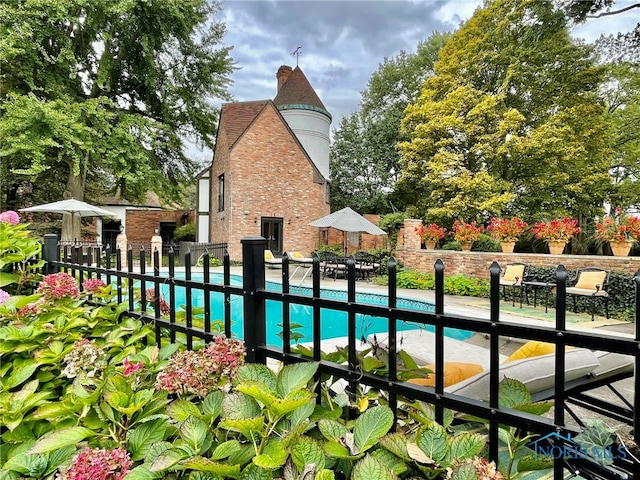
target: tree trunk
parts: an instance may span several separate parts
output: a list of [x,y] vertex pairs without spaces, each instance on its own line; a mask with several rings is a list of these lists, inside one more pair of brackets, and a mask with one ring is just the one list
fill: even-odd
[[[72,198],[78,200],[84,201],[84,195],[86,171],[86,164],[89,153],[85,153],[85,163],[81,167],[80,172],[76,175],[73,170],[73,166],[70,166],[70,171],[64,193],[64,199],[68,199]],[[81,240],[81,217],[74,215],[73,217],[69,214],[63,214],[61,240]]]

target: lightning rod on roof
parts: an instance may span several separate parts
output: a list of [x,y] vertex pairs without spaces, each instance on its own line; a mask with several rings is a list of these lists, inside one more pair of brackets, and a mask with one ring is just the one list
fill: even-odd
[[296,56],[296,66],[298,66],[299,55],[301,54],[301,46],[299,46],[289,55],[294,56]]

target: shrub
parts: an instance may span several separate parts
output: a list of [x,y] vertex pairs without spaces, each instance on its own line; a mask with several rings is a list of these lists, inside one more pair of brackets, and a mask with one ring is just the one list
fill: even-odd
[[196,237],[196,225],[193,223],[188,223],[188,224],[178,227],[174,230],[173,234],[173,238],[177,241],[195,241]]

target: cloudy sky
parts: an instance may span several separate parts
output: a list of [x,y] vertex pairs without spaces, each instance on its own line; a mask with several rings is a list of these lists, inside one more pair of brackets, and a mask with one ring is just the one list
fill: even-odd
[[[228,26],[224,44],[234,46],[231,54],[238,69],[232,76],[234,82],[231,91],[237,101],[272,99],[276,94],[275,73],[280,65],[296,66],[296,58],[290,54],[300,45],[299,64],[327,108],[333,116],[332,129],[337,128],[342,116],[359,109],[360,93],[385,57],[394,57],[402,50],[414,52],[419,42],[426,39],[435,31],[452,31],[473,14],[482,0],[346,0],[221,0],[222,11],[215,17]],[[612,33],[631,30],[640,18],[640,12],[636,9],[626,14],[594,20],[575,29],[574,35],[593,41],[602,33]],[[630,4],[632,0],[616,0],[616,8]]]

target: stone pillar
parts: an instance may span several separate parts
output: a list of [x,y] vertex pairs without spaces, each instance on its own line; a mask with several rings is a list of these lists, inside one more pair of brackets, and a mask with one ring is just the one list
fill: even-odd
[[120,250],[121,268],[126,271],[127,267],[127,237],[124,231],[124,227],[125,226],[121,225],[121,230],[116,239],[116,248]]
[[157,249],[159,258],[159,267],[162,266],[162,247],[163,243],[162,238],[159,234],[158,228],[156,229],[154,234],[151,239],[151,261],[153,262],[155,256],[155,252]]
[[409,251],[414,250],[421,250],[421,240],[420,236],[416,232],[416,228],[419,228],[422,224],[422,219],[405,219],[404,223],[403,234],[403,238],[398,240],[398,247],[401,241],[404,249]]

